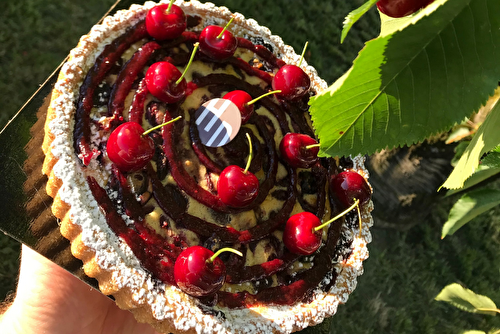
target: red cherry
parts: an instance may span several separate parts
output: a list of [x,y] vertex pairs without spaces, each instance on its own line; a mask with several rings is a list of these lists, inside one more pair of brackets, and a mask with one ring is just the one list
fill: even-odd
[[111,134],[107,143],[107,153],[109,158],[121,171],[126,172],[139,170],[147,164],[153,157],[155,149],[153,140],[147,135],[143,135],[144,129],[138,123],[132,122],[126,122],[117,127]]
[[232,56],[236,50],[237,46],[237,40],[230,31],[226,30],[223,32],[221,37],[218,37],[225,28],[218,26],[212,25],[204,28],[199,37],[200,49],[203,53],[214,59],[218,59],[222,60],[228,58]]
[[[309,255],[315,252],[321,244],[322,234],[321,230],[333,222],[349,213],[352,209],[357,208],[359,213],[359,208],[360,200],[356,199],[352,205],[334,217],[322,224],[317,216],[308,212],[302,212],[294,215],[289,218],[285,226],[283,233],[283,241],[288,250],[295,254],[304,255]],[[359,214],[360,232],[359,231],[361,237],[362,220]]]
[[147,14],[145,22],[146,22],[146,28],[149,35],[158,40],[173,39],[179,37],[185,30],[187,26],[187,20],[185,14],[181,8],[172,4],[170,10],[168,10],[169,4],[160,4],[150,9]]
[[354,203],[356,199],[360,201],[360,205],[367,203],[371,197],[371,189],[364,177],[353,171],[345,171],[332,177],[330,184],[330,190],[336,195],[338,200],[343,207],[348,207]]
[[258,101],[264,97],[282,92],[278,90],[265,93],[254,99],[246,92],[241,90],[236,90],[228,93],[223,96],[223,98],[231,101],[237,106],[240,112],[243,124],[247,122],[250,118],[254,111],[253,104]]
[[315,252],[319,247],[321,243],[322,234],[321,230],[316,231],[315,228],[321,225],[319,218],[310,212],[301,212],[290,217],[286,224],[283,235],[283,241],[288,250],[293,253],[301,255],[309,255]]
[[288,164],[295,168],[308,168],[314,165],[318,160],[319,147],[314,147],[306,148],[310,145],[318,145],[317,141],[308,135],[296,133],[287,133],[280,142],[280,147],[279,147],[281,155]]
[[435,0],[381,0],[377,2],[377,6],[381,13],[394,18],[398,18],[410,15],[432,3]]
[[243,207],[248,205],[258,196],[259,183],[258,179],[253,173],[249,172],[238,166],[234,165],[230,165],[223,170],[219,177],[218,184],[218,194],[223,203],[229,206],[236,207]]
[[298,99],[306,95],[310,88],[310,79],[308,75],[299,67],[295,65],[285,65],[280,68],[272,80],[272,84],[273,90],[281,90],[281,93],[277,94],[282,98],[288,100],[293,100]]
[[226,271],[223,261],[217,257],[212,261],[210,260],[214,254],[212,251],[201,246],[192,246],[181,252],[175,262],[174,269],[174,278],[178,286],[183,292],[196,297],[202,297],[211,295],[215,293],[221,288],[225,281]]
[[155,63],[148,68],[145,78],[146,85],[151,94],[165,103],[174,103],[182,99],[186,93],[187,84],[184,78],[182,79],[180,83],[176,84],[176,82],[183,74],[172,64],[169,62],[163,61]]
[[223,98],[231,101],[237,106],[240,111],[243,125],[246,121],[247,123],[253,113],[254,109],[253,104],[248,104],[252,99],[251,95],[244,91],[240,90],[236,90],[228,93],[223,96]]

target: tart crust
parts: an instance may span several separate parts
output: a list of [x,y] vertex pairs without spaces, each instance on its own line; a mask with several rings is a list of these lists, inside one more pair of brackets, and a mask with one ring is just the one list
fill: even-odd
[[[351,255],[335,266],[338,276],[336,282],[328,292],[317,292],[311,303],[300,302],[291,306],[265,306],[243,309],[224,309],[225,319],[214,315],[203,313],[198,306],[195,299],[183,293],[175,287],[156,283],[142,267],[130,249],[113,234],[91,193],[72,145],[75,105],[80,86],[87,72],[105,46],[124,32],[126,28],[143,19],[148,9],[157,4],[148,1],[143,6],[133,5],[130,9],[106,18],[101,25],[94,26],[89,34],[82,37],[77,47],[71,51],[69,59],[62,69],[53,91],[45,126],[45,136],[42,148],[45,155],[43,173],[48,176],[47,193],[54,198],[52,209],[55,216],[61,220],[61,234],[70,240],[73,255],[83,261],[85,274],[97,279],[101,290],[104,294],[113,296],[120,308],[130,310],[140,322],[150,323],[157,331],[164,333],[282,333],[293,332],[319,323],[336,312],[338,305],[347,301],[348,295],[355,289],[357,276],[363,274],[362,261],[368,257],[367,244],[372,240],[370,235],[372,202],[361,208],[362,228],[359,234],[344,226],[342,233],[353,238]],[[187,14],[197,14],[203,18],[202,25],[226,23],[232,15],[235,19],[231,30],[235,35],[247,38],[251,36],[261,37],[273,46],[275,53],[287,63],[297,62],[300,57],[278,37],[272,35],[268,29],[237,13],[233,14],[225,7],[216,7],[212,4],[195,1],[185,2],[177,1]],[[318,92],[326,88],[326,84],[311,66],[306,66],[306,70],[311,77],[313,89]],[[368,179],[362,157],[352,158],[354,164],[353,169]]]

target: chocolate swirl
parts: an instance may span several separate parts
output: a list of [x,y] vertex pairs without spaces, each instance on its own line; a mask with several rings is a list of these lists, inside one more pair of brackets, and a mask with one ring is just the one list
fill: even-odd
[[[227,271],[226,284],[213,299],[200,301],[232,308],[238,308],[262,304],[287,305],[307,300],[318,287],[326,290],[335,280],[334,264],[343,253],[339,245],[348,249],[352,240],[342,240],[341,228],[344,220],[338,220],[329,227],[323,246],[313,256],[303,257],[288,252],[281,242],[281,233],[288,218],[295,212],[309,211],[326,220],[336,212],[334,201],[328,191],[328,178],[340,168],[331,160],[322,159],[309,170],[296,170],[281,160],[277,148],[283,135],[288,132],[299,132],[313,135],[308,114],[307,97],[291,104],[268,96],[257,103],[256,112],[240,131],[234,140],[221,148],[209,148],[202,145],[193,118],[195,109],[187,106],[187,100],[196,96],[202,90],[207,93],[200,97],[196,108],[209,99],[222,96],[224,92],[240,89],[256,97],[270,90],[273,74],[285,63],[264,46],[239,37],[238,43],[242,54],[253,54],[251,61],[235,56],[223,61],[214,60],[198,53],[194,60],[211,68],[213,73],[203,74],[193,70],[185,99],[173,104],[166,104],[152,99],[143,80],[146,67],[157,61],[167,60],[178,66],[185,66],[199,34],[193,31],[185,32],[179,39],[163,42],[151,40],[144,28],[144,22],[140,22],[105,48],[88,74],[81,88],[75,118],[74,147],[84,167],[95,160],[104,165],[109,165],[102,143],[92,142],[96,134],[108,134],[125,120],[137,122],[147,128],[181,115],[183,119],[151,134],[156,146],[156,153],[152,163],[136,174],[125,174],[112,166],[108,184],[104,188],[90,175],[87,180],[93,195],[99,204],[111,229],[127,243],[144,268],[160,281],[174,285],[173,268],[176,257],[186,247],[197,243],[213,249],[228,246],[241,250],[245,256],[225,255]],[[215,179],[225,166],[232,164],[244,165],[247,149],[244,133],[250,133],[256,154],[250,170],[259,176],[259,195],[253,203],[243,208],[232,208],[222,203],[217,195]],[[329,275],[329,286],[321,283]],[[132,53],[124,63],[125,53]],[[193,17],[187,21],[197,23]],[[154,212],[155,222],[151,222]]]

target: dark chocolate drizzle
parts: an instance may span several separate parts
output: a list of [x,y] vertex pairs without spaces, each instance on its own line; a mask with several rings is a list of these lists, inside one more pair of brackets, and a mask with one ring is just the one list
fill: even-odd
[[97,86],[103,81],[105,77],[126,50],[134,43],[147,36],[147,32],[145,27],[145,23],[142,21],[128,30],[125,34],[119,37],[112,43],[107,45],[102,53],[97,59],[94,65],[89,71],[81,87],[75,115],[74,142],[74,149],[84,165],[88,165],[92,158],[96,156],[98,152],[90,147],[90,113],[93,106],[94,94]]
[[123,113],[125,100],[131,89],[134,82],[132,79],[134,79],[143,71],[144,67],[154,51],[159,49],[161,47],[155,42],[148,42],[141,47],[139,51],[135,53],[125,66],[119,73],[115,83],[111,92],[108,108],[108,116],[120,117]]
[[[223,204],[212,187],[206,190],[186,171],[180,158],[185,153],[178,140],[185,126],[189,127],[189,137],[192,153],[207,170],[207,180],[210,173],[219,174],[226,165],[226,161],[240,161],[239,153],[248,149],[244,140],[235,140],[217,154],[202,145],[193,120],[194,110],[182,110],[182,102],[166,105],[154,100],[145,106],[149,93],[143,78],[144,68],[156,61],[167,60],[184,67],[190,55],[176,47],[184,43],[191,50],[199,35],[195,32],[185,32],[178,39],[162,42],[150,41],[142,21],[106,47],[88,73],[82,85],[75,118],[74,147],[83,164],[88,165],[92,158],[101,153],[90,146],[90,117],[96,90],[110,73],[117,74],[117,79],[106,99],[111,129],[123,121],[125,101],[131,90],[135,90],[128,116],[129,120],[142,124],[144,116],[151,125],[170,120],[178,115],[186,114],[184,119],[164,127],[151,135],[157,146],[155,157],[156,171],[150,163],[145,168],[140,193],[151,187],[148,197],[135,193],[127,181],[127,177],[114,167],[111,179],[105,190],[91,177],[86,178],[91,190],[104,213],[109,226],[119,238],[128,244],[145,269],[158,280],[175,285],[173,277],[173,265],[177,256],[188,245],[182,234],[164,237],[146,224],[145,217],[152,209],[148,201],[152,196],[163,211],[160,227],[168,232],[172,220],[178,230],[188,230],[196,234],[202,244],[212,248],[230,246],[236,249],[254,251],[259,242],[265,241],[267,246],[274,250],[265,263],[245,267],[246,257],[230,255],[226,258],[227,282],[233,284],[251,282],[256,293],[242,292],[231,293],[220,291],[212,298],[199,302],[209,305],[217,304],[231,308],[247,307],[261,304],[288,305],[309,299],[327,275],[331,278],[330,283],[321,288],[327,289],[335,283],[336,274],[333,265],[337,258],[348,253],[352,242],[342,237],[341,230],[344,219],[334,222],[328,229],[326,241],[313,257],[302,257],[288,252],[273,232],[282,231],[297,203],[304,209],[324,218],[326,200],[331,205],[330,215],[336,214],[334,201],[327,194],[328,177],[339,170],[332,159],[323,159],[309,170],[300,173],[280,161],[274,136],[276,130],[268,117],[255,114],[248,121],[259,134],[243,126],[238,136],[251,133],[256,154],[250,170],[262,170],[265,176],[261,179],[258,198],[248,207],[236,209]],[[237,89],[245,90],[253,97],[260,96],[270,88],[274,71],[286,64],[263,45],[257,45],[246,39],[238,38],[239,47],[253,51],[264,65],[259,68],[235,56],[223,62],[209,59],[201,54],[195,58],[215,67],[233,66],[237,75],[221,74],[202,75],[194,72],[192,82],[188,83],[188,95],[200,87],[206,87],[216,97],[220,97],[225,91]],[[295,131],[314,135],[305,115],[308,111],[307,100],[290,103],[276,103],[268,96],[258,102],[276,118],[282,133]],[[224,223],[230,215],[253,210],[258,218],[257,224],[246,230],[239,231]],[[209,222],[188,213],[189,197],[209,207],[220,224]],[[117,73],[115,67],[121,63],[121,55],[134,43],[142,39],[146,42]],[[282,203],[280,207],[265,216],[260,206],[269,195]],[[311,267],[293,275],[288,268],[297,261],[312,262]],[[244,80],[244,76],[255,76],[263,80],[268,87],[253,85]],[[278,164],[284,164],[288,175],[277,180]],[[316,196],[316,204],[312,205],[303,198],[312,194]],[[177,184],[162,182],[169,173]],[[188,19],[192,26],[199,22],[196,16]],[[121,215],[124,211],[131,221],[125,222]],[[308,179],[314,179],[314,186],[306,186]],[[275,286],[272,277],[278,282]]]

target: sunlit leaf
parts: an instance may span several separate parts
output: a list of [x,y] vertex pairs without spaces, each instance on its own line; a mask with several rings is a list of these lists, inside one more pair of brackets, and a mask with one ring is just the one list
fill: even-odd
[[447,302],[460,309],[469,312],[486,314],[495,316],[498,311],[494,302],[489,298],[485,296],[477,294],[470,290],[463,287],[456,282],[445,287],[435,298],[435,300]]
[[468,146],[470,142],[471,141],[464,140],[460,142],[459,142],[457,146],[455,147],[454,152],[455,152],[454,156],[451,161],[450,164],[455,167]]
[[368,1],[358,8],[350,12],[346,17],[343,23],[343,27],[341,35],[341,42],[342,44],[344,40],[352,26],[371,8],[375,5],[378,0],[368,0]]
[[488,152],[496,147],[500,144],[500,103],[497,103],[486,117],[484,121],[478,129],[456,166],[448,178],[442,186],[449,189],[456,189],[464,187],[464,182],[472,175],[479,165],[479,161],[483,154]]
[[470,330],[462,332],[462,334],[486,334],[486,332],[478,330]]
[[[380,36],[385,36],[390,35],[399,30],[403,29],[414,21],[415,21],[415,18],[419,13],[412,15],[402,17],[398,18],[394,18],[386,15],[379,11],[381,22],[381,31]],[[425,10],[428,11],[428,9]]]
[[500,204],[500,190],[480,188],[466,193],[456,202],[450,211],[447,222],[443,225],[442,232],[442,238],[448,235],[452,235],[454,233],[461,227],[480,214],[483,213]]
[[492,152],[485,157],[481,162],[478,168],[470,178],[466,180],[463,187],[458,189],[452,189],[447,192],[445,196],[450,196],[457,193],[465,190],[480,183],[481,182],[499,173],[500,173],[500,153],[496,152]]
[[433,134],[447,130],[479,108],[494,92],[500,77],[498,62],[500,52],[500,16],[492,13],[500,13],[500,0],[437,0],[414,16],[402,21],[391,21],[380,37],[367,43],[354,63],[349,73],[337,83],[311,100],[311,112],[315,129],[320,141],[320,156],[370,154],[381,149],[416,143]]

